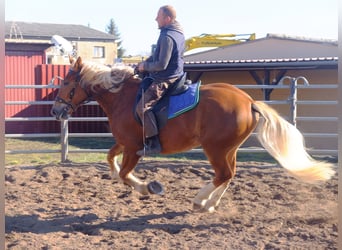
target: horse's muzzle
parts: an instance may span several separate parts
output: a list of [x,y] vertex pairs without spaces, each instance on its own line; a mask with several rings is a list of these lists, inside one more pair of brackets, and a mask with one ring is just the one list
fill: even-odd
[[67,107],[69,106],[58,106],[58,107],[54,105],[51,109],[50,113],[52,116],[56,118],[56,120],[67,120],[69,117],[69,110],[71,110]]

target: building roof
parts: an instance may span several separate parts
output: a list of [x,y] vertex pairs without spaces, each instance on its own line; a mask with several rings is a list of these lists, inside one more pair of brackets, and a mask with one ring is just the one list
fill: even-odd
[[57,35],[61,36],[70,41],[114,41],[115,37],[113,35],[90,28],[82,25],[68,24],[37,23],[23,22],[5,21],[5,39],[25,39],[48,40],[50,41],[53,35]]
[[296,37],[292,37],[281,35],[268,34],[265,38],[258,39],[245,42],[238,44],[221,47],[211,50],[185,56],[185,66],[186,70],[223,70],[234,69],[283,68],[308,68],[337,67],[338,61],[338,45],[337,41],[327,40],[319,40]]

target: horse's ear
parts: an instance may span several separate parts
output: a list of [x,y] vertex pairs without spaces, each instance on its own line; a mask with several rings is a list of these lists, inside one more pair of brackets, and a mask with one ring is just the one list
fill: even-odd
[[75,61],[74,56],[73,58],[70,54],[69,57],[69,61],[72,66]]
[[81,70],[82,66],[83,62],[82,64],[82,60],[81,57],[78,57],[73,67],[75,71],[80,70]]

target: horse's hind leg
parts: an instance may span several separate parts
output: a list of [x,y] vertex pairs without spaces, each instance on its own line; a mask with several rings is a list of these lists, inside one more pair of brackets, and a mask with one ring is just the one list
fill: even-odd
[[114,144],[107,154],[107,160],[109,164],[110,168],[111,175],[112,179],[119,179],[120,166],[118,162],[118,157],[122,152],[124,147],[119,144]]
[[215,177],[213,181],[205,186],[200,191],[196,196],[194,200],[194,209],[196,210],[212,212],[217,208],[219,204],[221,199],[228,187],[231,180],[235,174],[236,164],[236,150],[231,150],[228,154],[224,152],[218,152],[210,154],[207,150],[206,152],[209,160],[215,172]]
[[218,206],[222,197],[229,186],[230,180],[228,180],[217,187],[216,188],[212,182],[208,184],[200,190],[200,191],[196,196],[194,200],[194,210],[198,211],[209,212],[214,212],[215,210]]

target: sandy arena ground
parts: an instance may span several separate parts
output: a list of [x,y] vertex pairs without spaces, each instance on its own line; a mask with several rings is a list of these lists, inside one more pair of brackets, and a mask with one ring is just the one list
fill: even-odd
[[6,167],[5,172],[5,181],[6,249],[131,249],[311,249],[337,249],[337,203],[338,180],[337,175],[331,180],[320,185],[311,185],[302,183],[290,177],[285,170],[272,163],[246,162],[238,163],[237,174],[223,198],[217,212],[211,214],[205,213],[194,213],[192,209],[192,200],[199,190],[212,179],[214,173],[206,161],[162,161],[145,160],[140,162],[136,170],[136,176],[149,181],[157,180],[164,185],[165,192],[163,196],[154,195],[142,196],[127,186],[110,179],[107,165],[101,163],[92,165],[82,164]]

